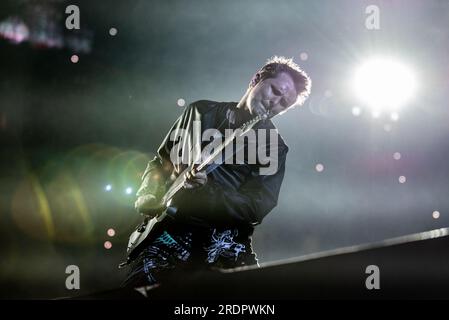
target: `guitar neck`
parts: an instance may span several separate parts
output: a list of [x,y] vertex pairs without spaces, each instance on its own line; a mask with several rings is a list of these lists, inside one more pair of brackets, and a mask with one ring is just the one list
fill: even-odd
[[250,120],[237,129],[233,131],[231,135],[227,136],[223,142],[218,146],[214,150],[211,154],[198,165],[196,167],[190,166],[183,171],[173,183],[162,199],[163,204],[167,204],[178,191],[183,187],[185,180],[185,174],[189,171],[194,170],[198,172],[202,170],[213,162],[230,143],[232,143],[235,138],[243,135],[247,132],[257,123],[261,120],[266,118],[269,115],[260,115]]
[[214,148],[214,152],[212,153],[194,169],[197,171],[200,171],[204,169],[207,165],[211,164],[218,155],[220,155],[223,150],[236,138],[238,130],[234,130],[232,134],[225,138],[225,141],[216,148]]

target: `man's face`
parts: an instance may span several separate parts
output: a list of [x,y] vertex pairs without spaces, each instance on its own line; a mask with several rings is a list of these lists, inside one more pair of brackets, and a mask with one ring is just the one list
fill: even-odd
[[250,113],[254,116],[263,114],[270,110],[270,117],[271,117],[284,111],[294,104],[297,98],[297,94],[293,79],[287,72],[282,72],[273,78],[268,78],[259,82],[256,86],[252,88],[248,96],[246,103]]

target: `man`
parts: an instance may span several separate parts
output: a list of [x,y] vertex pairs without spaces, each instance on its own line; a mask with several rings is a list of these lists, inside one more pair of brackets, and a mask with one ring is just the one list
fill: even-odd
[[[140,251],[127,261],[132,263],[125,285],[137,287],[162,282],[171,270],[182,268],[233,268],[242,266],[257,265],[256,256],[252,249],[251,240],[255,225],[260,224],[264,218],[276,205],[285,170],[285,161],[288,148],[277,132],[272,122],[268,119],[255,124],[254,129],[259,132],[274,131],[276,136],[257,135],[256,148],[251,149],[247,139],[243,149],[250,153],[261,148],[274,156],[276,167],[274,171],[267,174],[261,174],[263,165],[258,152],[255,163],[250,161],[251,153],[237,161],[224,161],[208,170],[193,170],[188,172],[182,189],[173,197],[170,206],[176,207],[176,212],[156,225]],[[214,129],[221,133],[231,129],[239,128],[254,117],[263,115],[271,117],[280,114],[297,105],[302,105],[310,93],[311,79],[292,60],[281,57],[273,57],[253,77],[245,94],[238,103],[215,102],[202,100],[191,104],[177,120],[158,150],[158,156],[150,161],[142,177],[142,185],[138,191],[135,206],[137,211],[150,218],[154,217],[160,205],[160,200],[170,184],[196,158],[192,155],[193,145],[197,142],[188,140],[195,136],[195,124],[201,123],[200,132],[204,134],[207,130]],[[200,150],[206,149],[202,140]],[[231,153],[231,160],[235,160],[236,155]]]

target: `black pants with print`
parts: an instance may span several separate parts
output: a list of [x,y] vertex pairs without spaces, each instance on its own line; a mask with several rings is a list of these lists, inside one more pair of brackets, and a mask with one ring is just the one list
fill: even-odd
[[256,255],[252,250],[251,237],[248,233],[236,228],[201,228],[171,223],[158,230],[153,239],[130,265],[127,277],[123,285],[136,287],[156,284],[163,281],[164,277],[169,277],[171,272],[181,268],[189,270],[198,270],[204,268],[221,268],[225,269],[243,266],[258,265]]

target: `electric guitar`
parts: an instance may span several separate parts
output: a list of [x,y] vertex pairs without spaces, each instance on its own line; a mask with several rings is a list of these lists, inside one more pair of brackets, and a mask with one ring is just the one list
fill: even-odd
[[[238,128],[234,130],[232,134],[226,137],[222,144],[216,147],[212,153],[198,165],[192,164],[179,174],[170,186],[160,201],[160,205],[158,205],[159,211],[155,213],[151,219],[147,216],[144,220],[130,236],[127,248],[128,260],[119,266],[122,267],[129,263],[132,257],[134,257],[141,249],[143,241],[148,238],[155,225],[163,220],[172,212],[176,212],[176,208],[171,206],[170,205],[172,199],[178,191],[182,189],[186,180],[186,174],[189,172],[197,172],[202,170],[213,163],[216,159],[216,158],[235,138],[243,136],[245,134],[255,126],[259,121],[268,119],[269,113],[264,113],[266,114],[259,115],[248,121]],[[218,165],[207,167],[211,170],[205,170],[209,173],[220,165]]]

